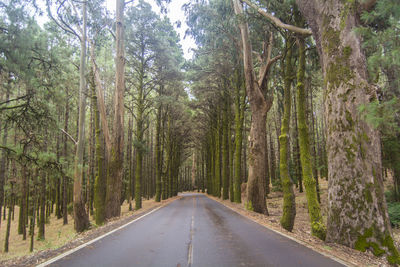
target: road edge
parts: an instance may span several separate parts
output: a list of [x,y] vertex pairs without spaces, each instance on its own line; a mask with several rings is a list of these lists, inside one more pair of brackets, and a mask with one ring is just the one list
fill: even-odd
[[246,216],[234,209],[228,206],[221,202],[214,199],[210,197],[206,194],[202,194],[205,196],[211,200],[212,200],[231,210],[236,213],[245,218],[265,228],[274,232],[291,240],[310,249],[341,264],[345,266],[351,267],[355,267],[357,266],[349,262],[345,262],[344,260],[332,255],[322,251],[320,251],[314,248],[314,247],[303,241],[291,236],[272,228],[258,222],[252,218]]
[[77,251],[104,238],[105,237],[114,233],[141,219],[162,208],[170,204],[180,198],[171,201],[151,210],[135,219],[124,224],[110,231],[87,242],[67,251],[56,256],[37,265],[35,266],[38,267],[45,267],[67,256],[72,254]]

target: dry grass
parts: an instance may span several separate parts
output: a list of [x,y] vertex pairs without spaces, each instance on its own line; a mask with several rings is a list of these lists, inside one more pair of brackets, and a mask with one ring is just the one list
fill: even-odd
[[[4,244],[6,228],[6,221],[2,221],[0,232],[1,251],[0,254],[0,262],[10,260],[37,253],[37,252],[45,250],[53,250],[61,247],[73,240],[80,237],[81,235],[76,234],[73,228],[74,222],[72,217],[68,215],[68,225],[63,225],[63,219],[57,219],[54,214],[50,218],[50,223],[45,225],[45,240],[36,240],[38,229],[36,226],[35,230],[34,253],[29,253],[30,240],[30,236],[27,234],[27,240],[22,240],[22,235],[17,234],[19,207],[15,205],[15,219],[11,224],[11,229],[9,243],[9,252],[4,254]],[[157,203],[152,199],[142,201],[142,209],[135,211],[129,211],[129,206],[125,201],[121,208],[121,217],[114,219],[107,223],[107,225],[126,217],[141,213],[170,202],[175,198]],[[90,220],[94,228],[98,228],[94,224],[94,220],[91,215]]]

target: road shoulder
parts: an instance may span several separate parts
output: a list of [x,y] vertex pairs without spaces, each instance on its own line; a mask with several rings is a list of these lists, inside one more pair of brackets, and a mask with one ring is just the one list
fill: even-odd
[[102,236],[126,225],[133,221],[145,216],[150,213],[156,210],[166,206],[176,200],[180,198],[180,195],[160,202],[153,205],[151,207],[132,212],[121,217],[112,219],[102,226],[93,228],[89,230],[77,235],[74,239],[68,242],[62,246],[58,248],[39,251],[33,254],[28,255],[23,257],[11,259],[6,261],[0,262],[0,265],[5,267],[12,266],[35,266],[42,263],[52,259],[62,254],[75,249],[93,240],[97,239]]
[[276,233],[286,237],[317,252],[342,264],[349,266],[389,266],[387,262],[384,258],[378,258],[369,252],[364,253],[338,244],[328,243],[314,237],[309,233],[300,232],[295,229],[291,232],[287,231],[280,226],[279,219],[274,216],[268,216],[247,210],[245,208],[243,204],[233,203],[228,200],[224,200],[205,194],[203,195],[223,205],[231,210],[256,223]]

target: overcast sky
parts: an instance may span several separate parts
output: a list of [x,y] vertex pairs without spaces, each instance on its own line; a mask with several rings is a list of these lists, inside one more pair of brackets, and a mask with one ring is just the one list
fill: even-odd
[[[196,47],[194,40],[189,36],[184,39],[185,32],[187,28],[186,20],[184,12],[181,8],[183,4],[190,2],[190,0],[171,0],[171,2],[168,6],[168,13],[167,15],[170,19],[179,35],[181,40],[180,43],[182,46],[183,51],[186,59],[191,59],[193,53],[189,50]],[[154,12],[160,14],[160,8],[156,4],[154,0],[144,0],[151,5]],[[115,0],[106,0],[107,8],[113,12],[115,12]],[[176,23],[174,23],[178,21],[182,22],[181,23],[181,27],[179,28],[176,27]]]

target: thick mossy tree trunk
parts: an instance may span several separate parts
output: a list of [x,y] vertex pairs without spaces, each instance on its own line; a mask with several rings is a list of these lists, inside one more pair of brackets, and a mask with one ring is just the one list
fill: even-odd
[[315,38],[323,66],[326,95],[325,109],[327,128],[328,178],[329,183],[328,198],[328,208],[327,241],[339,243],[364,251],[370,248],[375,255],[386,255],[390,263],[400,263],[400,256],[393,242],[391,230],[383,188],[381,166],[381,150],[379,133],[364,121],[358,109],[361,105],[365,105],[376,98],[375,90],[368,82],[368,77],[365,56],[361,48],[362,41],[360,36],[355,33],[355,28],[359,26],[359,13],[364,8],[359,1],[336,1],[297,0],[300,9],[306,18]]
[[281,135],[279,136],[280,150],[280,172],[283,194],[283,213],[280,222],[283,228],[289,231],[292,231],[296,214],[296,210],[295,197],[293,189],[293,183],[290,176],[289,169],[289,130],[291,107],[291,87],[293,71],[292,68],[292,42],[289,38],[286,43],[287,53],[286,51],[284,78],[284,113],[281,128]]
[[86,70],[86,3],[83,3],[83,30],[81,40],[80,71],[80,88],[79,105],[78,128],[78,138],[76,146],[74,169],[73,203],[74,207],[74,227],[77,232],[81,232],[85,230],[89,227],[89,220],[85,208],[82,186],[83,186],[83,167],[84,159],[83,161],[85,142],[85,130],[86,106],[87,88],[85,80]]
[[106,205],[106,218],[120,216],[121,210],[120,202],[123,173],[123,167],[124,127],[124,102],[125,80],[125,60],[124,37],[124,14],[125,0],[116,0],[116,58],[115,56],[116,71],[114,103],[114,117],[111,154],[109,156],[109,166],[107,178]]
[[300,157],[302,170],[302,174],[304,181],[304,186],[306,191],[306,195],[308,207],[308,211],[311,223],[311,231],[313,235],[323,240],[326,238],[326,228],[322,220],[316,187],[316,181],[313,176],[312,160],[309,139],[308,127],[306,117],[306,100],[304,83],[305,65],[305,44],[303,38],[298,38],[297,40],[299,51],[299,58],[297,76],[297,98],[296,96],[297,103],[296,107],[297,107],[298,132],[300,151]]

